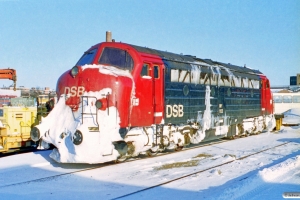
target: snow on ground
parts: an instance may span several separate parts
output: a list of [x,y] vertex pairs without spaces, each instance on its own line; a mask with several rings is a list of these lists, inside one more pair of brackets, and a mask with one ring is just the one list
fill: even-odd
[[[273,133],[268,132],[257,135],[199,148],[168,155],[112,165],[104,164],[99,165],[77,164],[65,164],[57,163],[48,157],[51,151],[42,151],[4,157],[0,158],[0,199],[113,199],[131,193],[168,181],[172,180],[184,175],[191,174],[229,161],[229,163],[185,178],[181,180],[171,182],[166,185],[153,188],[121,199],[160,199],[164,198],[181,199],[281,199],[284,192],[300,192],[300,126],[294,127],[283,127],[281,131]],[[242,159],[237,159],[242,157],[279,144],[285,145]],[[104,166],[105,167],[84,171],[85,168]],[[57,176],[63,173],[68,173],[62,176]],[[36,180],[31,182],[28,180]]]
[[290,124],[295,125],[300,125],[300,108],[292,108],[294,109],[289,109],[289,110],[283,113],[284,117],[282,121],[283,124],[290,125]]

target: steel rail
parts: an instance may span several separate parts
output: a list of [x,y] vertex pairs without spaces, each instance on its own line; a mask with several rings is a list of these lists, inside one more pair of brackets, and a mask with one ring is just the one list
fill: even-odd
[[[167,151],[158,153],[157,155],[151,156],[140,155],[136,157],[128,158],[131,160],[127,160],[123,162],[111,161],[106,163],[102,163],[98,164],[99,166],[90,167],[70,172],[63,173],[55,175],[45,177],[26,181],[0,186],[0,188],[8,187],[18,185],[34,182],[43,181],[57,177],[73,174],[81,172],[86,171],[103,168],[104,167],[108,167],[112,165],[116,165],[125,163],[130,162],[138,161],[144,159],[149,159],[172,154],[174,153],[186,151],[203,147],[207,146],[211,146],[217,144],[223,143],[224,142],[231,141],[233,140],[222,139],[218,139],[202,144],[197,144],[190,147],[186,147],[181,150],[175,151]],[[157,187],[161,185],[157,185],[153,187]],[[214,168],[219,166],[214,166],[216,167],[211,167]],[[241,139],[241,136],[240,138],[237,139]],[[273,148],[275,147],[270,147]],[[192,175],[187,175],[190,176]]]
[[0,186],[0,188],[8,187],[18,185],[34,182],[43,181],[57,177],[66,175],[73,174],[81,172],[86,171],[103,168],[104,167],[108,167],[112,165],[116,165],[125,163],[130,162],[132,162],[144,159],[149,159],[171,154],[174,153],[190,150],[197,148],[200,148],[206,146],[210,146],[221,143],[225,142],[228,140],[215,141],[214,139],[214,141],[204,144],[198,144],[198,145],[187,148],[185,148],[179,151],[175,151],[171,152],[169,151],[163,152],[153,156],[144,156],[133,157],[129,159],[131,160],[127,160],[123,162],[117,162],[112,161],[105,163],[101,163],[97,165],[101,165],[103,166],[98,166],[90,167],[79,170],[59,174],[45,177],[31,180],[15,183],[10,184],[6,185]]
[[139,193],[155,188],[164,185],[169,184],[169,183],[177,181],[194,175],[205,172],[206,171],[231,163],[237,160],[242,160],[248,157],[261,153],[274,148],[285,145],[291,142],[285,142],[285,143],[268,148],[251,154],[245,156],[229,161],[223,163],[201,170],[176,178],[159,184],[154,185],[150,187],[145,188],[131,193],[114,198],[112,199],[114,200],[119,199],[133,195]]

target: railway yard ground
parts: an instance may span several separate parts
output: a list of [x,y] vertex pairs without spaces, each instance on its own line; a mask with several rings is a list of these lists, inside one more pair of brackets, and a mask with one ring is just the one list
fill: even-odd
[[129,160],[129,162],[91,165],[83,164],[58,164],[49,157],[51,150],[25,153],[2,157],[0,164],[0,193],[1,199],[129,199],[160,199],[164,198],[183,199],[282,199],[286,192],[300,192],[300,126],[283,127],[279,132],[267,132],[211,145],[185,150],[171,154],[141,159]]

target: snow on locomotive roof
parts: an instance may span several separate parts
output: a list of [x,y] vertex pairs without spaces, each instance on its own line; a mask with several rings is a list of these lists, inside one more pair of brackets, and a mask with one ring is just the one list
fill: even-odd
[[[152,54],[159,56],[164,60],[174,61],[174,62],[200,65],[209,67],[212,66],[219,66],[227,68],[231,70],[231,71],[238,72],[243,74],[256,75],[263,74],[258,70],[252,69],[247,67],[243,67],[235,65],[223,63],[222,62],[214,61],[210,59],[205,59],[197,58],[196,56],[186,55],[177,54],[169,52],[153,49],[146,47],[142,47],[134,45],[128,44],[131,46],[135,49],[140,52]],[[186,66],[180,65],[182,66],[177,65],[179,69]],[[190,68],[190,65],[186,65],[187,68]]]

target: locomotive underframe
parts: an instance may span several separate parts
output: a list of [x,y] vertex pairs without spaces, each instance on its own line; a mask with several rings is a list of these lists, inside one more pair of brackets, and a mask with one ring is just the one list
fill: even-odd
[[[201,142],[205,142],[217,139],[226,137],[230,139],[236,137],[247,136],[260,133],[267,129],[270,125],[268,126],[269,123],[273,123],[272,120],[274,120],[272,115],[270,116],[263,116],[252,118],[245,119],[241,123],[225,126],[224,132],[220,135],[216,135],[217,129],[221,129],[221,126],[217,126],[213,128],[208,129],[203,132],[198,124],[184,125],[155,125],[148,127],[135,127],[128,130],[126,135],[123,141],[118,141],[114,142],[116,150],[120,153],[118,160],[122,161],[127,158],[138,156],[140,154],[145,154],[152,155],[165,150],[179,150],[186,146],[188,146],[191,144],[198,144]],[[200,140],[194,140],[193,137],[198,134],[202,134],[202,138],[200,135]]]

